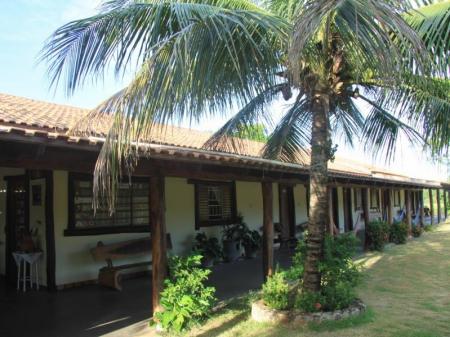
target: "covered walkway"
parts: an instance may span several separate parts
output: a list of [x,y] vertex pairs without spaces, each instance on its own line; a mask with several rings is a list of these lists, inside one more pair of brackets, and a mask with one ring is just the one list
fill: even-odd
[[[0,281],[0,337],[89,337],[106,335],[111,337],[116,336],[128,336],[142,327],[142,321],[148,319],[151,315],[151,276],[131,279],[123,281],[124,288],[122,292],[115,291],[95,285],[91,285],[54,292],[40,291],[18,292],[6,285],[4,281]],[[216,287],[218,299],[224,300],[261,286],[262,278],[261,257],[251,260],[244,260],[233,263],[215,265],[209,281]],[[290,254],[276,252],[276,260],[282,267],[290,264]]]

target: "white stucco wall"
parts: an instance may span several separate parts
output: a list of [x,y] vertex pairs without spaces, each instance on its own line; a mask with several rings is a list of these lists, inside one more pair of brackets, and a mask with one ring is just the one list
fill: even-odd
[[[166,178],[165,181],[166,218],[166,225],[167,231],[171,236],[173,247],[172,254],[185,254],[191,251],[193,242],[195,235],[195,211],[194,188],[194,184],[187,184],[187,179],[181,178]],[[211,235],[217,236],[218,232],[217,228],[209,228],[204,231]],[[175,212],[172,210],[179,210]]]
[[379,188],[375,188],[375,191],[376,189],[379,196],[380,206],[379,210],[371,209],[370,206],[370,194],[373,188],[370,188],[369,191],[369,201],[368,199],[369,205],[369,220],[372,221],[378,220],[382,218],[382,214],[381,209],[382,205],[381,204],[382,200],[381,195],[381,191]]
[[244,217],[245,222],[246,222],[250,229],[258,230],[262,227],[263,223],[263,219],[262,206],[263,205],[261,184],[254,182],[245,182],[238,181],[236,184],[236,197],[237,209]]
[[363,209],[356,210],[355,205],[355,189],[357,188],[351,188],[351,202],[352,216],[353,226],[354,228],[365,229],[365,226],[363,214]]
[[295,211],[296,225],[303,223],[308,221],[307,210],[307,192],[306,188],[303,184],[299,184],[294,186],[294,193]]
[[5,176],[23,175],[26,172],[22,169],[10,168],[0,167],[0,274],[5,275],[6,254],[6,250],[5,252],[6,247],[5,243],[6,243],[5,229],[6,223],[6,191],[7,183],[4,179]]

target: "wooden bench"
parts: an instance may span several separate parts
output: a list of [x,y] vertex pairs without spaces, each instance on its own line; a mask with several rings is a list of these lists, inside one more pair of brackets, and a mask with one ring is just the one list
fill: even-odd
[[[119,290],[122,290],[122,276],[124,271],[128,269],[150,266],[152,265],[152,260],[148,261],[118,265],[113,265],[113,260],[117,260],[142,256],[151,256],[152,247],[151,236],[143,238],[125,241],[106,245],[101,241],[98,242],[96,247],[90,250],[95,261],[105,261],[107,265],[99,270],[98,283],[101,285]],[[170,234],[167,234],[167,245],[168,249],[172,249]]]

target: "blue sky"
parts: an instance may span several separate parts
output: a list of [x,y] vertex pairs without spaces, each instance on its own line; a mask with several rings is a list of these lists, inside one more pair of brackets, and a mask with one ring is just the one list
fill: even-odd
[[[45,64],[37,64],[37,57],[46,40],[56,29],[69,21],[89,16],[95,13],[100,0],[17,0],[11,1],[1,0],[0,19],[0,92],[37,99],[87,108],[92,108],[119,90],[127,83],[123,80],[117,79],[112,76],[107,76],[103,82],[87,84],[70,97],[65,96],[62,86],[55,91],[49,89],[49,80],[46,75]],[[439,167],[433,163],[418,149],[402,143],[398,149],[395,163],[391,164],[389,168],[414,176],[435,179],[444,179],[446,175],[445,168]],[[360,146],[352,150],[342,145],[338,149],[338,154],[385,167],[389,166],[381,160],[375,160],[368,154],[363,152]],[[224,123],[225,118],[216,119],[204,120],[199,124],[190,126],[193,128],[212,131]],[[279,113],[282,108],[274,106],[274,111]]]
[[88,16],[94,13],[98,0],[19,0],[9,1],[2,0],[0,15],[0,92],[8,93],[43,100],[89,108],[93,107],[121,88],[124,83],[112,77],[106,79],[105,84],[101,83],[86,85],[83,89],[78,91],[71,97],[66,97],[60,87],[56,92],[49,89],[49,82],[45,69],[45,64],[37,64],[37,56],[45,41],[57,28],[71,20]]

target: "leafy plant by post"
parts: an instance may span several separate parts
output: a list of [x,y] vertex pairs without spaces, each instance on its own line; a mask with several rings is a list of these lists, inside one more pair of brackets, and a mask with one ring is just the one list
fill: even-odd
[[208,266],[216,261],[222,257],[222,249],[217,238],[213,237],[208,238],[206,233],[202,232],[197,234],[195,238],[194,252],[202,255],[203,260],[203,264]]
[[179,332],[203,321],[210,313],[216,300],[214,295],[215,291],[215,287],[207,287],[205,284],[211,271],[207,269],[200,268],[202,257],[201,255],[192,255],[187,257],[181,257],[175,256],[169,259],[169,264],[170,276],[165,282],[165,288],[161,294],[161,304],[164,311],[155,313],[155,319],[165,331],[172,331]]

